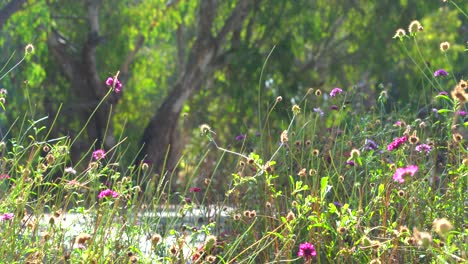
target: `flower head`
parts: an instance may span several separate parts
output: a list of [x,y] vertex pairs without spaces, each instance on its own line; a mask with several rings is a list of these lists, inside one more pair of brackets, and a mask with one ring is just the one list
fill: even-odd
[[342,93],[343,92],[341,88],[335,88],[330,92],[330,96],[332,97],[336,97],[335,96]]
[[106,197],[111,197],[116,198],[120,195],[118,193],[109,189],[107,189],[102,191],[101,191],[98,196],[99,199],[102,199]]
[[319,108],[313,108],[313,110],[316,114],[317,112],[319,116],[323,116],[324,114],[324,112]]
[[113,86],[115,89],[116,93],[119,93],[123,85],[122,84],[116,77],[108,77],[106,80],[106,85],[111,86]]
[[66,167],[64,171],[67,173],[69,173],[75,175],[76,174],[76,170],[71,167]]
[[105,157],[106,155],[105,151],[101,149],[97,149],[99,150],[94,151],[92,155],[95,160],[99,160]]
[[311,244],[307,242],[306,243],[300,244],[298,254],[299,257],[303,257],[307,259],[316,256],[317,253],[315,249],[314,245]]
[[416,151],[421,152],[429,153],[432,149],[432,147],[426,144],[421,144],[415,147],[415,149]]
[[448,72],[446,70],[442,69],[439,69],[434,72],[434,77],[439,77],[440,75],[440,77],[444,76],[448,76]]
[[410,24],[408,28],[409,33],[412,35],[413,35],[418,31],[423,31],[423,27],[422,26],[418,20],[413,20]]
[[10,176],[7,174],[0,174],[0,180],[9,179],[10,179]]
[[395,173],[393,177],[394,180],[400,182],[398,183],[402,183],[404,182],[406,177],[410,176],[413,177],[414,175],[418,170],[419,169],[418,166],[414,165],[410,165],[410,166],[403,168],[397,168]]
[[387,146],[387,150],[390,151],[394,150],[392,149],[397,149],[403,144],[407,141],[407,137],[406,136],[402,136],[404,137],[394,139],[394,141]]
[[440,44],[440,50],[444,52],[448,50],[450,47],[450,43],[446,41],[441,43]]
[[402,39],[402,37],[406,36],[406,33],[404,29],[400,28],[398,30],[397,28],[395,35],[394,34],[393,38],[398,38]]
[[2,221],[11,220],[14,216],[14,214],[12,213],[5,213],[2,215],[0,215],[0,221]]
[[246,135],[245,134],[241,134],[235,137],[236,142],[237,141],[241,141],[245,139],[246,137]]
[[201,188],[197,187],[191,187],[190,189],[189,187],[189,192],[193,192],[197,193],[201,191]]

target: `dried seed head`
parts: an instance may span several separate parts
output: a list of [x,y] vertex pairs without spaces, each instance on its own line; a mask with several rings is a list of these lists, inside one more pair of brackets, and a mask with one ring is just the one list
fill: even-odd
[[406,193],[402,190],[399,190],[398,192],[398,196],[403,197],[405,194]]
[[456,143],[460,143],[463,139],[463,136],[459,133],[457,132],[453,134],[453,139]]
[[214,248],[217,242],[217,240],[216,236],[210,235],[206,238],[204,245],[204,249],[209,252],[210,251]]
[[436,232],[440,235],[443,236],[447,235],[447,234],[453,227],[451,223],[445,218],[440,218],[442,219],[436,219],[433,223],[433,227],[435,231]]
[[289,222],[295,219],[295,214],[291,211],[290,210],[286,217],[286,220]]
[[245,210],[243,213],[244,217],[248,217],[246,218],[250,217],[250,211],[249,210]]
[[169,250],[170,254],[174,256],[178,253],[178,250],[176,245],[174,244],[172,244]]
[[309,172],[309,176],[313,176],[317,174],[317,171],[314,169],[310,169]]
[[276,99],[276,103],[278,103],[282,101],[282,97],[280,96],[279,95]]
[[467,81],[463,80],[460,80],[459,84],[458,84],[462,90],[463,88],[464,90],[468,88],[468,84]]
[[315,158],[316,157],[320,154],[320,151],[317,149],[313,149],[312,154]]
[[294,115],[298,115],[299,114],[301,109],[300,108],[297,104],[293,105],[292,110],[292,111]]
[[151,241],[152,245],[155,246],[160,242],[162,241],[162,236],[158,234],[154,234],[153,236],[152,234]]
[[345,227],[339,227],[337,230],[338,233],[341,234],[345,234],[347,232],[347,228]]
[[444,52],[448,50],[450,47],[450,43],[446,41],[441,43],[440,44],[440,50]]
[[415,145],[413,144],[417,144],[419,142],[419,138],[416,135],[417,131],[415,129],[412,134],[409,138],[409,143]]
[[216,260],[216,256],[210,255],[209,254],[206,258],[206,261],[209,263],[214,263]]
[[307,176],[307,173],[305,168],[303,168],[298,172],[298,176],[303,177]]
[[318,88],[315,92],[316,97],[317,96],[321,96],[322,95],[322,91],[319,89]]
[[91,235],[90,235],[86,233],[82,233],[76,237],[75,242],[77,244],[82,244],[82,245],[84,244],[92,238]]
[[285,130],[281,133],[280,140],[280,142],[284,144],[285,143],[287,143],[289,139],[288,138],[288,132],[289,131]]
[[[239,214],[234,214],[233,218],[236,222],[237,221],[241,219],[241,215]],[[245,216],[245,211],[244,214]]]
[[400,28],[398,30],[397,28],[395,35],[394,34],[393,38],[400,38],[400,39],[405,36],[406,36],[406,33],[404,29]]
[[422,26],[418,20],[413,20],[410,24],[408,28],[409,33],[412,35],[419,31],[423,31],[423,27]]
[[202,124],[201,126],[200,124],[200,129],[201,135],[205,135],[209,132],[211,132],[211,130],[210,126],[206,124]]
[[257,215],[257,214],[255,210],[253,210],[249,212],[249,216],[247,216],[251,219],[256,217]]
[[34,47],[32,44],[28,44],[27,46],[26,44],[25,51],[25,55],[28,55],[34,53],[35,48]]
[[359,158],[361,154],[361,152],[357,149],[352,149],[350,153],[350,157],[353,159]]

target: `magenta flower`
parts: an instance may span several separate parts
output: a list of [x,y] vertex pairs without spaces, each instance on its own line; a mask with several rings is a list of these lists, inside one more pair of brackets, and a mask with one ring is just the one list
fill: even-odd
[[314,245],[311,244],[307,242],[306,243],[300,244],[298,254],[299,257],[303,257],[307,259],[316,256],[317,253],[315,249]]
[[458,112],[458,116],[459,115],[463,117],[467,115],[467,112],[462,110],[459,110]]
[[113,86],[115,89],[116,93],[119,93],[123,85],[122,84],[116,77],[115,80],[115,86],[114,83],[114,78],[112,77],[108,77],[105,83],[109,86]]
[[403,168],[397,168],[395,173],[393,177],[394,180],[400,183],[404,183],[406,177],[407,179],[409,176],[413,177],[414,175],[418,170],[418,166],[414,165],[410,165],[410,166]]
[[339,107],[335,105],[331,105],[330,109],[331,108],[333,110],[338,110],[339,108]]
[[7,174],[1,174],[0,176],[0,180],[9,179],[10,179],[10,176]]
[[394,139],[394,141],[387,146],[387,150],[390,151],[395,150],[393,149],[397,149],[403,144],[407,141],[407,137],[406,136],[402,136],[404,137]]
[[343,92],[341,88],[335,88],[330,92],[330,96],[332,97],[336,97],[335,96],[342,93]]
[[191,187],[190,189],[189,187],[189,192],[193,192],[197,193],[201,191],[201,188],[197,187]]
[[4,214],[0,216],[0,221],[2,221],[11,220],[14,216],[14,214],[12,213],[4,213]]
[[439,69],[434,72],[434,77],[439,77],[440,75],[440,77],[444,76],[448,76],[448,72],[443,69]]
[[95,160],[99,160],[105,157],[106,155],[105,151],[101,149],[97,149],[99,150],[94,151],[92,155]]
[[120,195],[118,193],[109,189],[107,189],[102,191],[101,191],[98,196],[99,199],[102,199],[106,197],[111,197],[116,198]]

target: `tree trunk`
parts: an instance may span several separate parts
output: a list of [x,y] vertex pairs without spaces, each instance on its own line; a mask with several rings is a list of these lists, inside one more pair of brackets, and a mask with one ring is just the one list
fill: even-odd
[[150,121],[144,132],[142,140],[143,145],[139,160],[148,160],[152,165],[153,170],[164,174],[164,169],[170,170],[174,169],[179,157],[183,143],[179,137],[178,129],[178,121],[181,110],[185,101],[197,91],[202,85],[205,80],[211,76],[215,69],[223,68],[227,62],[223,59],[228,52],[222,49],[228,35],[234,31],[241,29],[243,22],[247,16],[251,0],[239,0],[236,6],[226,20],[216,36],[213,36],[213,21],[215,20],[218,0],[203,0],[200,4],[196,39],[189,53],[188,60],[182,68],[183,70],[169,94]]

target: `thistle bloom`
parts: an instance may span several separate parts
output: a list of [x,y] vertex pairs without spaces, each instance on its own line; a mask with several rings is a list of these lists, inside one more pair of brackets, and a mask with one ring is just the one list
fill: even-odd
[[[114,86],[116,93],[119,93],[123,85],[122,84],[117,78],[109,77],[108,77],[105,83],[106,83],[106,85],[110,86]],[[114,83],[114,78],[115,80],[115,86]]]
[[448,72],[446,70],[442,69],[439,69],[434,72],[434,77],[437,77],[448,76]]
[[116,198],[120,195],[118,193],[109,189],[107,189],[102,191],[101,191],[98,196],[99,199],[102,199],[106,197],[111,197]]
[[393,149],[397,149],[403,144],[407,141],[407,137],[405,136],[404,136],[400,138],[397,138],[391,143],[387,146],[387,149],[388,151],[392,151]]
[[343,92],[341,88],[335,88],[330,92],[330,96],[332,97],[336,97],[335,96],[342,93]]
[[12,213],[4,213],[4,214],[0,216],[0,221],[2,221],[11,220],[14,216],[14,214]]
[[416,151],[421,152],[429,153],[432,149],[432,147],[426,144],[421,144],[415,147],[415,149]]
[[313,108],[313,111],[317,113],[318,113],[319,116],[323,116],[324,114],[324,112],[319,108]]
[[201,191],[201,188],[197,187],[191,187],[190,189],[189,187],[189,192],[193,192],[197,193]]
[[314,245],[311,244],[307,242],[306,243],[300,244],[298,254],[299,257],[303,257],[307,259],[308,259],[311,257],[317,256],[316,255],[317,253],[315,249]]
[[245,134],[241,134],[235,137],[236,142],[237,141],[241,141],[245,139],[246,137],[246,135]]
[[413,177],[414,175],[418,170],[418,166],[414,165],[410,165],[410,166],[403,168],[397,168],[395,173],[393,177],[394,180],[400,183],[404,183],[406,177],[410,176]]
[[99,150],[94,151],[92,155],[95,160],[99,160],[105,157],[106,155],[105,151],[101,149],[97,149]]

